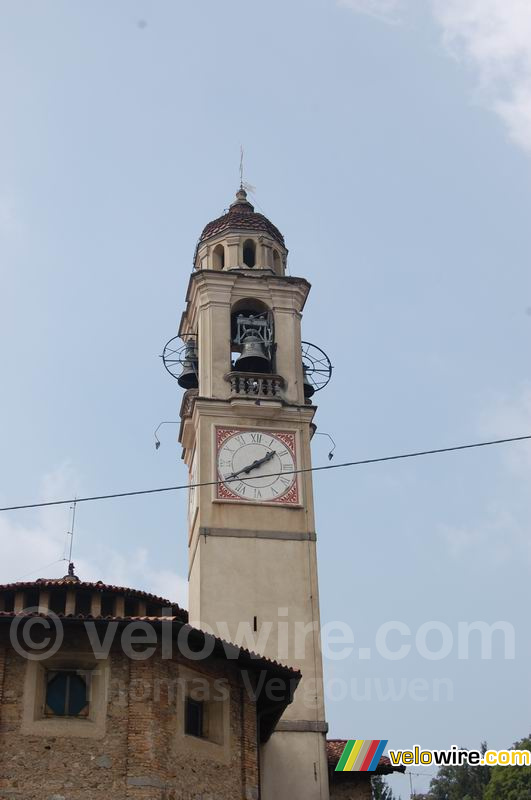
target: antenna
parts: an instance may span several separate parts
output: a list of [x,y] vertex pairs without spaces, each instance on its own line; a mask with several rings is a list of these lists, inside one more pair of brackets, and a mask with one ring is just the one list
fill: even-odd
[[255,194],[256,192],[256,187],[249,183],[244,180],[244,149],[242,144],[240,147],[240,190],[244,190],[248,193]]
[[68,560],[70,564],[72,562],[72,558],[73,544],[75,523],[76,511],[77,499],[75,499],[72,506],[69,508],[72,512],[71,524],[70,529],[67,533],[71,537],[70,541],[69,556]]

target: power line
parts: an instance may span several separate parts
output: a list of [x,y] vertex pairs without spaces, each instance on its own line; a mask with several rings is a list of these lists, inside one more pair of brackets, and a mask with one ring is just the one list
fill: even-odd
[[[520,436],[455,446],[405,453],[394,455],[319,466],[286,471],[279,473],[270,473],[258,476],[261,478],[278,477],[281,473],[283,476],[345,468],[432,455],[502,444],[531,440],[531,435]],[[223,480],[148,489],[69,499],[18,505],[0,508],[0,512],[55,506],[76,503],[145,495],[202,487],[241,481],[240,477],[235,477]]]

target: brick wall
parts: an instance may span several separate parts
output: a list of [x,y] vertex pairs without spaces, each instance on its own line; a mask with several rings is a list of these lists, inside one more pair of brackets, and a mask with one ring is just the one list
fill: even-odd
[[259,763],[257,757],[257,736],[255,707],[248,697],[242,686],[239,692],[239,700],[241,719],[241,753],[242,775],[242,785],[244,792],[243,796],[245,800],[258,800],[259,794]]
[[371,777],[369,773],[350,773],[344,774],[340,773],[332,774],[330,784],[330,800],[372,800]]
[[[214,671],[209,662],[187,662],[179,656],[171,660],[163,660],[156,655],[145,661],[130,660],[119,651],[112,652],[110,658],[110,678],[105,729],[101,738],[86,738],[21,734],[27,662],[7,646],[4,666],[3,649],[0,641],[0,800],[100,800],[107,798],[117,800],[258,800],[258,756],[255,705],[243,692],[239,672],[232,663],[218,661]],[[191,670],[209,680],[222,680],[227,692],[223,744],[213,743],[183,735],[183,696],[179,687],[174,689],[183,675],[189,676]]]
[[0,645],[0,709],[1,707],[3,692],[4,680],[5,668],[6,648],[2,645]]

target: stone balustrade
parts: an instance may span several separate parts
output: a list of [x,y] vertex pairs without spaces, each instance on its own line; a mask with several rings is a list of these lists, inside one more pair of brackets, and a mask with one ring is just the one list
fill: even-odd
[[285,383],[283,378],[279,375],[244,372],[237,372],[233,371],[224,376],[230,384],[232,396],[255,398],[272,399],[280,398],[281,392]]

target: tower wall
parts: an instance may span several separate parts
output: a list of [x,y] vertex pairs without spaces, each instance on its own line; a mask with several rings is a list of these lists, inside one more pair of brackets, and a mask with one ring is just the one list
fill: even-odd
[[[287,709],[268,743],[262,747],[261,780],[263,800],[328,800],[325,718],[312,477],[310,443],[315,408],[305,401],[301,346],[301,315],[310,287],[304,279],[287,277],[271,268],[264,252],[256,269],[234,268],[236,245],[245,234],[231,229],[230,214],[210,224],[216,236],[198,245],[195,274],[191,278],[179,334],[198,333],[198,388],[183,414],[180,439],[191,482],[203,484],[191,494],[189,517],[189,607],[191,623],[270,658],[300,669],[303,677],[291,705]],[[274,326],[274,348],[271,354],[271,375],[256,376],[257,393],[231,360],[231,339],[234,334],[233,308],[240,308],[247,299],[267,309]],[[224,441],[243,433],[242,450],[250,435],[271,443],[248,458],[256,462],[261,451],[268,463],[239,474],[242,478],[242,496],[236,496],[235,483],[214,484],[220,477]],[[287,469],[273,452],[284,440],[297,473],[287,492],[263,501],[252,495],[254,474],[268,476],[267,469]],[[210,241],[230,254],[221,270],[211,268]],[[281,234],[266,220],[256,220],[244,203],[238,204],[238,214],[249,214],[249,225],[269,225],[277,243]]]

